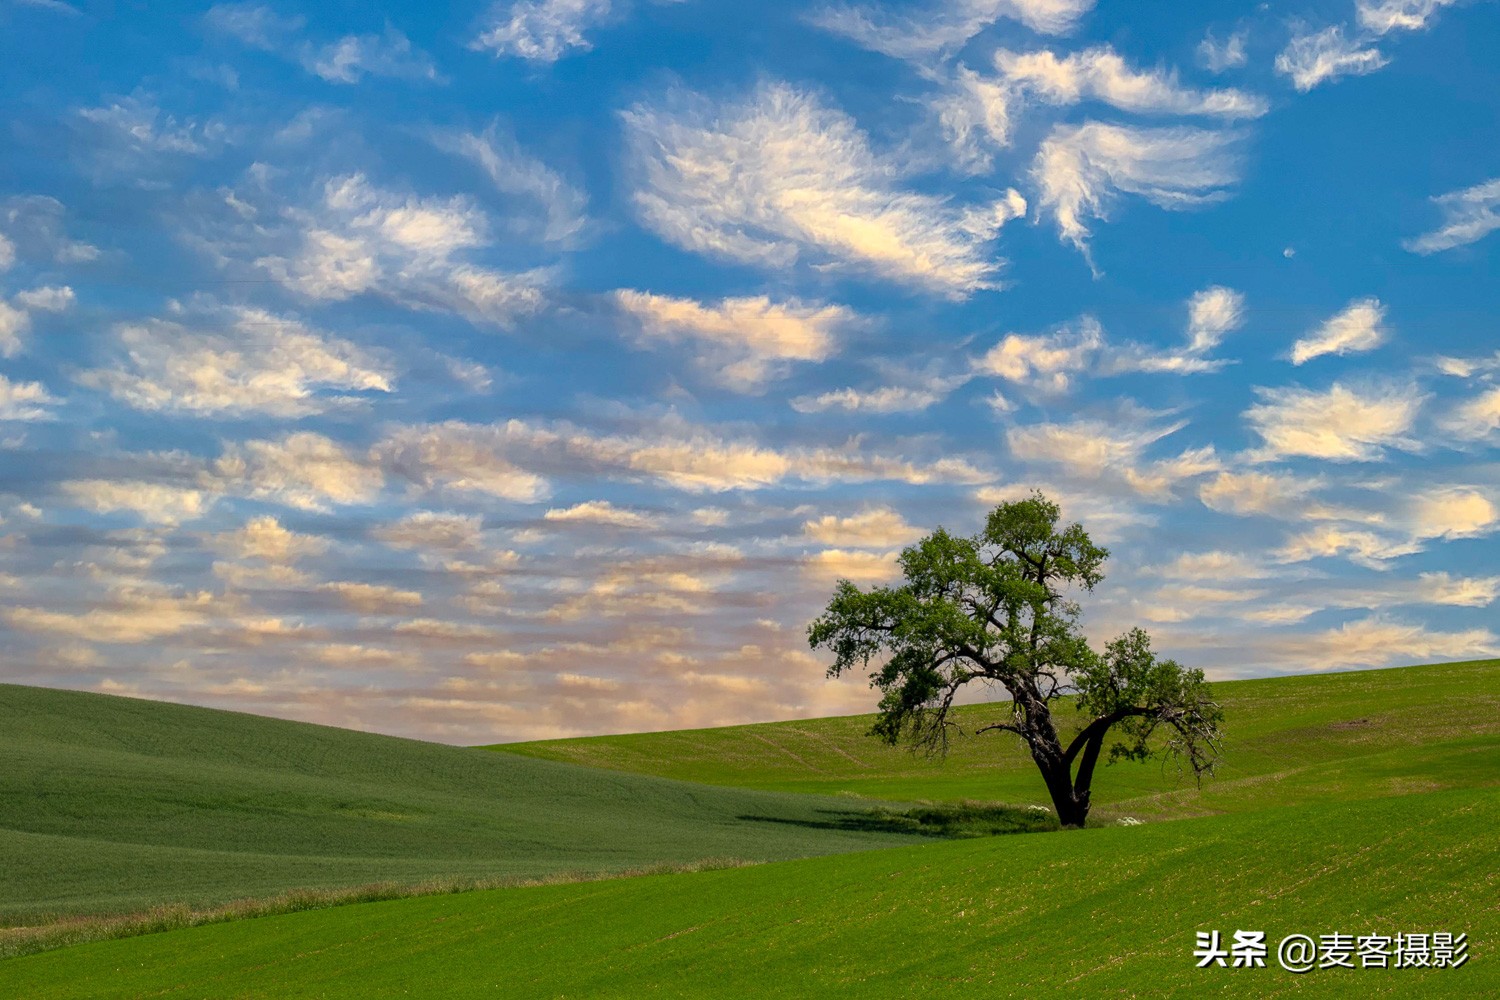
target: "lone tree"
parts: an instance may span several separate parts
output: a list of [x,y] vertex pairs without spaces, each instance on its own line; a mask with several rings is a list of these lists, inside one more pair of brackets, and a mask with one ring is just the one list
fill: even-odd
[[[1148,634],[1136,628],[1109,643],[1101,655],[1092,649],[1078,627],[1079,606],[1064,594],[1071,586],[1090,591],[1102,580],[1101,565],[1109,555],[1076,523],[1059,528],[1059,507],[1037,491],[1029,498],[996,506],[979,535],[959,538],[941,528],[901,553],[904,584],[865,591],[842,579],[826,609],[808,628],[809,645],[835,653],[830,678],[889,654],[869,678],[883,693],[878,718],[870,733],[894,745],[904,739],[934,755],[947,751],[955,695],[970,681],[999,682],[1012,697],[1007,714],[975,731],[1009,731],[1024,740],[1044,779],[1062,825],[1082,827],[1090,807],[1090,786],[1107,734],[1117,734],[1109,758],[1143,760],[1160,751],[1186,762],[1199,780],[1212,772],[1219,756],[1221,709],[1211,698],[1201,672],[1153,655]],[[1078,734],[1064,747],[1052,714],[1052,701],[1070,692],[1085,720]],[[1158,746],[1151,741],[1159,729],[1168,737]]]

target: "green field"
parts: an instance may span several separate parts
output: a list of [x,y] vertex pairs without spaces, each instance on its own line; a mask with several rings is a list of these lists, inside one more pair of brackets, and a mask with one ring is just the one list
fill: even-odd
[[[0,995],[34,998],[216,997],[671,997],[1152,996],[1495,996],[1500,989],[1500,879],[1495,862],[1500,791],[1491,789],[1342,803],[1326,811],[1289,808],[1152,825],[959,841],[732,870],[417,898],[271,917],[75,947],[0,963]],[[1199,929],[1263,930],[1273,942],[1288,934],[1468,931],[1472,958],[1459,970],[1317,970],[1300,978],[1276,967],[1196,970],[1191,953]]]
[[[1098,813],[1157,819],[1244,811],[1284,805],[1476,786],[1500,781],[1500,659],[1437,665],[1214,683],[1213,692],[1226,710],[1225,758],[1216,778],[1199,787],[1156,762],[1101,767],[1095,776],[1093,798]],[[979,800],[1049,804],[1037,770],[1017,738],[996,732],[955,741],[946,760],[930,760],[865,736],[873,715],[721,728],[496,745],[492,749],[532,757],[734,787],[827,794],[854,794],[894,800]],[[961,708],[957,714],[969,734],[998,716],[996,707],[980,705]],[[1065,703],[1056,711],[1060,732],[1076,732],[1076,713]]]
[[413,883],[436,877],[536,877],[568,872],[604,872],[713,858],[776,860],[912,842],[912,835],[839,826],[852,809],[848,801],[704,786],[220,711],[90,694],[0,684],[0,919],[0,925],[36,922],[46,916],[124,912],[171,901],[203,906],[295,888],[323,888],[383,881]]
[[[218,900],[293,884],[327,885],[437,873],[599,871],[716,856],[791,860],[752,867],[413,897],[277,915],[87,944],[0,961],[0,997],[218,997],[1053,996],[1500,996],[1500,660],[1216,684],[1230,734],[1222,776],[1200,789],[1153,764],[1101,768],[1095,787],[1101,825],[1087,830],[952,841],[905,838],[867,826],[872,799],[1043,801],[1029,762],[1011,739],[969,739],[939,764],[865,738],[868,717],[512,745],[500,753],[425,744],[200,709],[0,686],[0,745],[17,766],[0,776],[5,805],[0,861],[11,917],[136,906],[146,899]],[[1314,970],[1193,968],[1194,931],[1312,934],[1468,933],[1470,961],[1461,969]],[[1123,814],[1149,820],[1144,826],[1105,825]]]

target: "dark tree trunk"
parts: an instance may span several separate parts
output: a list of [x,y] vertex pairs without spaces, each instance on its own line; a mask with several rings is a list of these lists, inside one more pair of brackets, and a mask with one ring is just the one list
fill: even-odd
[[1027,741],[1047,787],[1060,823],[1065,828],[1083,828],[1090,808],[1090,787],[1094,765],[1103,733],[1101,728],[1097,739],[1091,739],[1080,764],[1077,781],[1073,776],[1073,755],[1064,751],[1052,723],[1048,706],[1039,696],[1027,702],[1030,735]]

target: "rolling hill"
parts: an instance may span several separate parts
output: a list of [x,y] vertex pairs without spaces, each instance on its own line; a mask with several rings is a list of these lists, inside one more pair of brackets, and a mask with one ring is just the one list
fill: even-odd
[[[512,745],[486,750],[444,747],[195,708],[0,686],[0,746],[21,765],[0,777],[7,809],[0,847],[10,917],[135,906],[150,898],[220,899],[286,885],[416,877],[425,872],[619,870],[645,863],[722,856],[799,859],[749,867],[421,896],[274,915],[86,944],[0,961],[0,997],[661,997],[1152,996],[1500,996],[1500,660],[1220,683],[1230,740],[1222,776],[1200,790],[1153,765],[1108,768],[1095,782],[1102,825],[1087,830],[954,841],[902,839],[857,821],[877,796],[892,800],[995,799],[1037,803],[1040,789],[1018,747],[999,741],[967,740],[942,764],[883,747],[863,735],[868,717]],[[1276,967],[1274,944],[1288,933],[1382,935],[1467,933],[1470,960],[1459,969],[1317,969],[1299,977]],[[1197,931],[1264,930],[1273,947],[1268,969],[1197,969],[1192,955]],[[1106,825],[1124,814],[1149,820],[1142,826]]]
[[605,872],[714,858],[774,860],[911,842],[910,834],[842,827],[831,819],[849,812],[848,801],[700,785],[207,709],[85,693],[0,684],[0,910],[0,924],[32,923],[49,916],[132,911],[171,901],[203,906],[295,888],[324,888],[385,881],[413,883],[436,877],[537,877],[569,872]]
[[[1198,787],[1155,762],[1102,766],[1095,776],[1093,798],[1098,814],[1162,819],[1500,782],[1500,659],[1224,682],[1212,686],[1226,713],[1225,758],[1217,776]],[[1018,738],[995,733],[955,741],[946,761],[929,760],[865,735],[875,716],[855,716],[719,728],[494,745],[488,749],[524,756],[733,787],[826,794],[855,794],[902,801],[967,799],[1048,804],[1041,780]],[[959,717],[969,734],[996,716],[997,707],[977,705],[960,708]],[[1055,713],[1064,732],[1072,711],[1065,703]]]

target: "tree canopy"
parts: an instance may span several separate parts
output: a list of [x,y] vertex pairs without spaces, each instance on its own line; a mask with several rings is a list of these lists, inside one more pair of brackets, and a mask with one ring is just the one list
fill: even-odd
[[[1212,772],[1219,756],[1221,714],[1200,671],[1154,655],[1147,632],[1134,628],[1095,652],[1079,627],[1080,607],[1069,594],[1094,589],[1109,551],[1093,543],[1081,524],[1059,525],[1060,507],[1037,491],[1028,498],[995,506],[978,535],[960,537],[940,528],[901,553],[902,584],[863,590],[841,579],[826,609],[808,628],[809,644],[835,654],[829,677],[874,665],[869,678],[883,694],[872,734],[894,744],[906,741],[935,754],[945,752],[954,726],[953,703],[962,688],[974,681],[997,682],[1011,695],[1008,706],[995,705],[996,719],[976,730],[1009,732],[1024,740],[1045,781],[1062,824],[1081,827],[1087,817],[1094,770],[1108,735],[1114,733],[1109,759],[1143,759],[1158,753],[1177,757],[1199,777]],[[1070,694],[1083,722],[1077,734],[1064,747],[1051,711],[1055,699]]]

